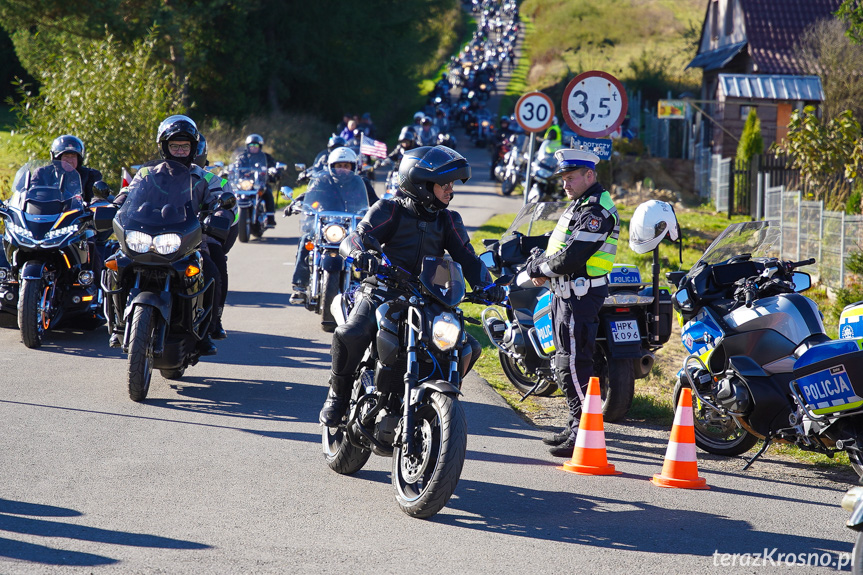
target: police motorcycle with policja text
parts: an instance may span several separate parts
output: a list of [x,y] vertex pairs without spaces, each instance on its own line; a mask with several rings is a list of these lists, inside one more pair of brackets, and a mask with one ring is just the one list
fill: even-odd
[[434,515],[444,507],[454,491],[462,469],[466,452],[467,430],[465,415],[460,402],[462,374],[470,347],[466,343],[463,314],[458,306],[463,301],[485,302],[477,292],[467,294],[461,266],[446,257],[424,257],[421,274],[417,277],[389,263],[372,237],[365,236],[366,247],[380,254],[383,261],[376,275],[380,287],[385,287],[388,300],[377,308],[378,332],[365,354],[356,374],[346,423],[335,427],[324,426],[322,436],[324,455],[329,468],[347,476],[361,469],[373,453],[393,459],[392,482],[400,509],[410,516],[424,518]]
[[[502,369],[509,380],[523,395],[522,400],[531,395],[549,396],[558,390],[551,361],[555,350],[550,313],[552,292],[545,286],[536,288],[525,274],[519,273],[530,259],[541,254],[548,242],[548,235],[540,235],[552,228],[569,205],[569,202],[526,203],[500,241],[484,240],[488,251],[480,255],[483,262],[496,275],[519,274],[509,288],[504,317],[496,306],[487,307],[482,313],[482,324],[490,340],[498,349]],[[622,419],[630,407],[634,396],[634,381],[648,376],[654,363],[654,354],[670,338],[672,309],[668,290],[661,289],[658,303],[652,295],[658,283],[658,262],[654,268],[654,287],[647,286],[637,266],[630,264],[615,264],[608,276],[609,293],[599,313],[599,324],[594,355],[594,373],[600,380],[604,419],[611,422]],[[650,250],[673,230],[669,227],[660,232]],[[639,248],[632,246],[639,253],[647,253]],[[676,230],[670,239],[677,239]]]
[[71,166],[59,161],[32,161],[20,168],[14,178],[11,197],[5,204],[0,201],[0,217],[5,223],[3,245],[8,267],[0,265],[0,311],[16,314],[23,343],[29,348],[40,348],[46,331],[76,319],[86,329],[93,329],[104,323],[101,313],[102,295],[94,275],[92,254],[87,240],[95,235],[93,224],[95,208],[91,211],[84,205],[80,176]]
[[691,270],[665,274],[671,283],[679,287],[671,300],[682,321],[682,343],[690,355],[685,360],[674,392],[675,404],[683,386],[692,388],[696,445],[707,452],[729,456],[743,454],[761,438],[764,444],[745,466],[751,465],[773,442],[794,444],[801,449],[830,456],[845,450],[855,471],[863,478],[861,446],[863,439],[863,339],[829,340],[817,304],[800,293],[812,286],[810,276],[795,269],[815,263],[814,259],[796,262],[776,258],[782,232],[777,221],[761,221],[733,224],[717,238]]
[[[301,201],[293,201],[289,188],[282,188],[282,194],[290,204],[284,214],[301,213],[300,234],[307,238],[305,249],[308,253],[310,277],[306,293],[306,308],[322,316],[321,323],[324,332],[333,332],[340,317],[347,317],[346,302],[338,295],[352,292],[358,283],[351,271],[351,264],[339,254],[340,243],[349,234],[354,231],[369,207],[365,185],[360,177],[352,177],[341,180],[324,171],[311,181]],[[336,311],[332,311],[335,303]]]
[[[214,280],[204,278],[201,246],[204,232],[221,241],[226,240],[231,224],[231,219],[213,214],[217,208],[232,209],[237,199],[229,192],[222,193],[217,206],[205,206],[197,216],[193,204],[191,172],[184,165],[171,161],[164,161],[156,165],[143,168],[127,188],[127,197],[113,221],[113,229],[119,244],[119,250],[106,260],[102,280],[110,331],[114,330],[117,318],[123,318],[122,348],[128,355],[127,379],[129,396],[134,402],[146,399],[154,367],[167,379],[180,379],[188,366],[196,364],[200,356],[196,346],[208,333],[212,316],[214,297]],[[111,222],[97,222],[97,229],[110,229]]]

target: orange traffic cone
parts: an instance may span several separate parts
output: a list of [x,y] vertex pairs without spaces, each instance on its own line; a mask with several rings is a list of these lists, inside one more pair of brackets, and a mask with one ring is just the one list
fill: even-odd
[[698,476],[694,426],[693,422],[692,399],[692,390],[687,386],[682,391],[676,411],[670,438],[661,474],[655,474],[651,482],[662,487],[696,489],[709,489],[704,478]]
[[575,444],[572,460],[563,465],[563,469],[570,472],[586,475],[606,475],[619,474],[612,465],[608,464],[607,460],[602,412],[602,401],[600,391],[599,379],[591,376],[583,407]]

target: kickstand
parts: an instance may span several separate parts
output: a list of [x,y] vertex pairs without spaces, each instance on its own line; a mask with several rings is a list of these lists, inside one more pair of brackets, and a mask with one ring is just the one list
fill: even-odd
[[744,471],[748,469],[755,461],[757,459],[766,451],[770,444],[772,439],[771,437],[767,437],[763,442],[762,447],[758,451],[746,464],[743,469]]

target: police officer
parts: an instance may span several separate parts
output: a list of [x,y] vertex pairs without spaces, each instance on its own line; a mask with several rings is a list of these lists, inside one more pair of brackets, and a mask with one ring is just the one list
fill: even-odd
[[[391,200],[379,199],[367,213],[355,231],[346,237],[340,245],[341,256],[353,258],[355,265],[370,272],[377,269],[378,259],[364,249],[364,236],[369,235],[377,239],[391,262],[418,277],[424,256],[443,256],[446,251],[462,266],[466,278],[474,288],[485,287],[489,301],[498,302],[505,298],[505,289],[493,284],[487,270],[475,253],[459,214],[447,208],[454,194],[453,185],[456,180],[467,181],[471,175],[471,169],[464,157],[451,149],[440,147],[421,147],[406,151],[399,167],[399,180],[403,196]],[[332,366],[329,392],[319,417],[321,423],[330,427],[337,426],[346,413],[355,373],[365,351],[376,332],[375,310],[385,299],[372,274],[355,294],[355,305],[346,323],[336,328],[331,348]],[[480,356],[481,346],[472,336],[467,335],[470,353],[463,376]]]
[[555,174],[562,177],[564,191],[572,202],[561,216],[549,240],[545,253],[528,264],[526,268],[535,285],[540,286],[550,280],[552,292],[552,317],[556,350],[553,365],[558,386],[564,391],[570,414],[569,424],[562,432],[543,439],[545,443],[554,446],[549,450],[553,456],[570,457],[573,451],[583,402],[589,379],[593,374],[594,346],[599,324],[598,314],[608,293],[608,275],[614,263],[619,233],[619,217],[609,193],[597,182],[596,163],[600,160],[594,153],[565,148],[554,153],[559,165]]

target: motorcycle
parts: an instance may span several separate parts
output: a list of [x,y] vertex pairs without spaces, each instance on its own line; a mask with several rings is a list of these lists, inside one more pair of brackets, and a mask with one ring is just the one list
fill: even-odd
[[466,293],[461,266],[447,258],[429,256],[424,259],[419,277],[390,265],[386,258],[377,273],[378,285],[387,289],[389,299],[377,309],[379,328],[357,371],[346,422],[336,427],[323,427],[322,440],[325,459],[330,469],[347,476],[361,469],[373,453],[393,459],[392,481],[397,502],[404,513],[419,518],[431,517],[444,507],[454,491],[462,470],[466,451],[467,431],[465,415],[459,399],[464,365],[463,347],[465,343],[464,318],[458,306],[463,301],[478,301],[478,296]]
[[825,331],[817,304],[800,294],[811,286],[810,276],[795,269],[815,263],[814,259],[796,262],[776,258],[782,231],[776,222],[758,221],[730,225],[714,242],[691,270],[665,274],[677,290],[671,300],[681,319],[683,345],[690,354],[685,360],[674,390],[675,404],[683,386],[692,388],[696,445],[711,453],[733,457],[748,451],[760,438],[764,444],[748,462],[746,469],[775,441],[830,456],[845,450],[856,473],[863,477],[861,446],[863,439],[863,354],[861,339],[830,340]]
[[26,164],[18,170],[13,181],[11,197],[7,203],[0,202],[0,217],[5,223],[3,242],[5,265],[0,265],[0,311],[16,315],[23,343],[27,348],[40,348],[47,330],[74,322],[86,329],[95,329],[105,322],[101,314],[102,294],[95,280],[94,262],[96,255],[87,240],[94,237],[93,220],[95,211],[84,206],[80,175],[67,164],[57,161],[34,161]]
[[[611,422],[622,419],[630,407],[634,396],[634,381],[650,374],[654,362],[654,353],[670,339],[672,314],[670,293],[665,289],[659,290],[659,310],[657,315],[653,296],[654,288],[643,282],[638,267],[630,264],[615,264],[608,277],[609,293],[599,313],[599,325],[594,354],[594,373],[600,380],[604,419]],[[482,325],[490,341],[497,349],[504,374],[522,395],[522,400],[531,395],[549,396],[557,390],[551,360],[555,348],[550,315],[551,293],[546,287],[535,287],[527,278],[519,277],[510,287],[503,317],[498,307],[488,306],[482,313]],[[543,251],[548,242],[548,235],[541,235],[544,230],[550,230],[568,206],[569,202],[525,204],[500,240],[484,239],[487,250],[480,257],[493,274],[500,275],[517,275],[536,251]]]
[[512,134],[509,139],[510,145],[503,158],[502,165],[495,166],[495,178],[501,182],[501,193],[505,196],[511,195],[519,181],[523,180],[525,168],[526,160],[521,150],[524,136],[520,134]]
[[[338,307],[343,305],[337,295],[351,291],[351,283],[357,283],[351,272],[350,264],[339,255],[339,245],[348,234],[354,231],[369,207],[365,186],[361,178],[353,177],[343,183],[328,174],[321,174],[310,182],[306,192],[286,208],[286,213],[301,213],[300,234],[305,238],[307,255],[310,269],[310,278],[307,291],[306,308],[322,316],[321,325],[324,332],[332,332],[337,324],[337,317],[348,315],[345,309],[333,310],[333,301]],[[285,194],[285,199],[291,202],[290,194]]]
[[[253,164],[243,163],[238,159],[229,166],[226,177],[237,197],[238,224],[238,241],[245,243],[249,241],[252,236],[260,238],[268,227],[264,195],[268,188],[270,172],[265,164],[257,163]],[[279,170],[285,166],[278,164],[274,170]]]
[[531,178],[533,182],[528,193],[527,202],[534,203],[544,201],[555,201],[559,200],[564,196],[562,188],[559,178],[552,178],[557,166],[557,162],[552,154],[537,154],[532,163],[531,168]]
[[[124,326],[122,348],[128,355],[128,392],[132,401],[143,401],[147,396],[154,367],[167,379],[180,379],[188,366],[198,363],[197,343],[208,334],[213,307],[214,279],[205,279],[200,248],[204,232],[219,240],[226,239],[232,220],[211,213],[219,207],[232,210],[236,201],[235,196],[227,191],[221,195],[218,206],[206,206],[197,217],[192,202],[191,174],[184,165],[170,161],[165,161],[149,168],[146,177],[135,179],[127,189],[128,197],[113,219],[113,229],[119,244],[118,252],[106,259],[102,277],[102,288],[105,293],[105,310],[111,332],[120,317]],[[111,229],[111,221],[97,220],[97,230]]]

